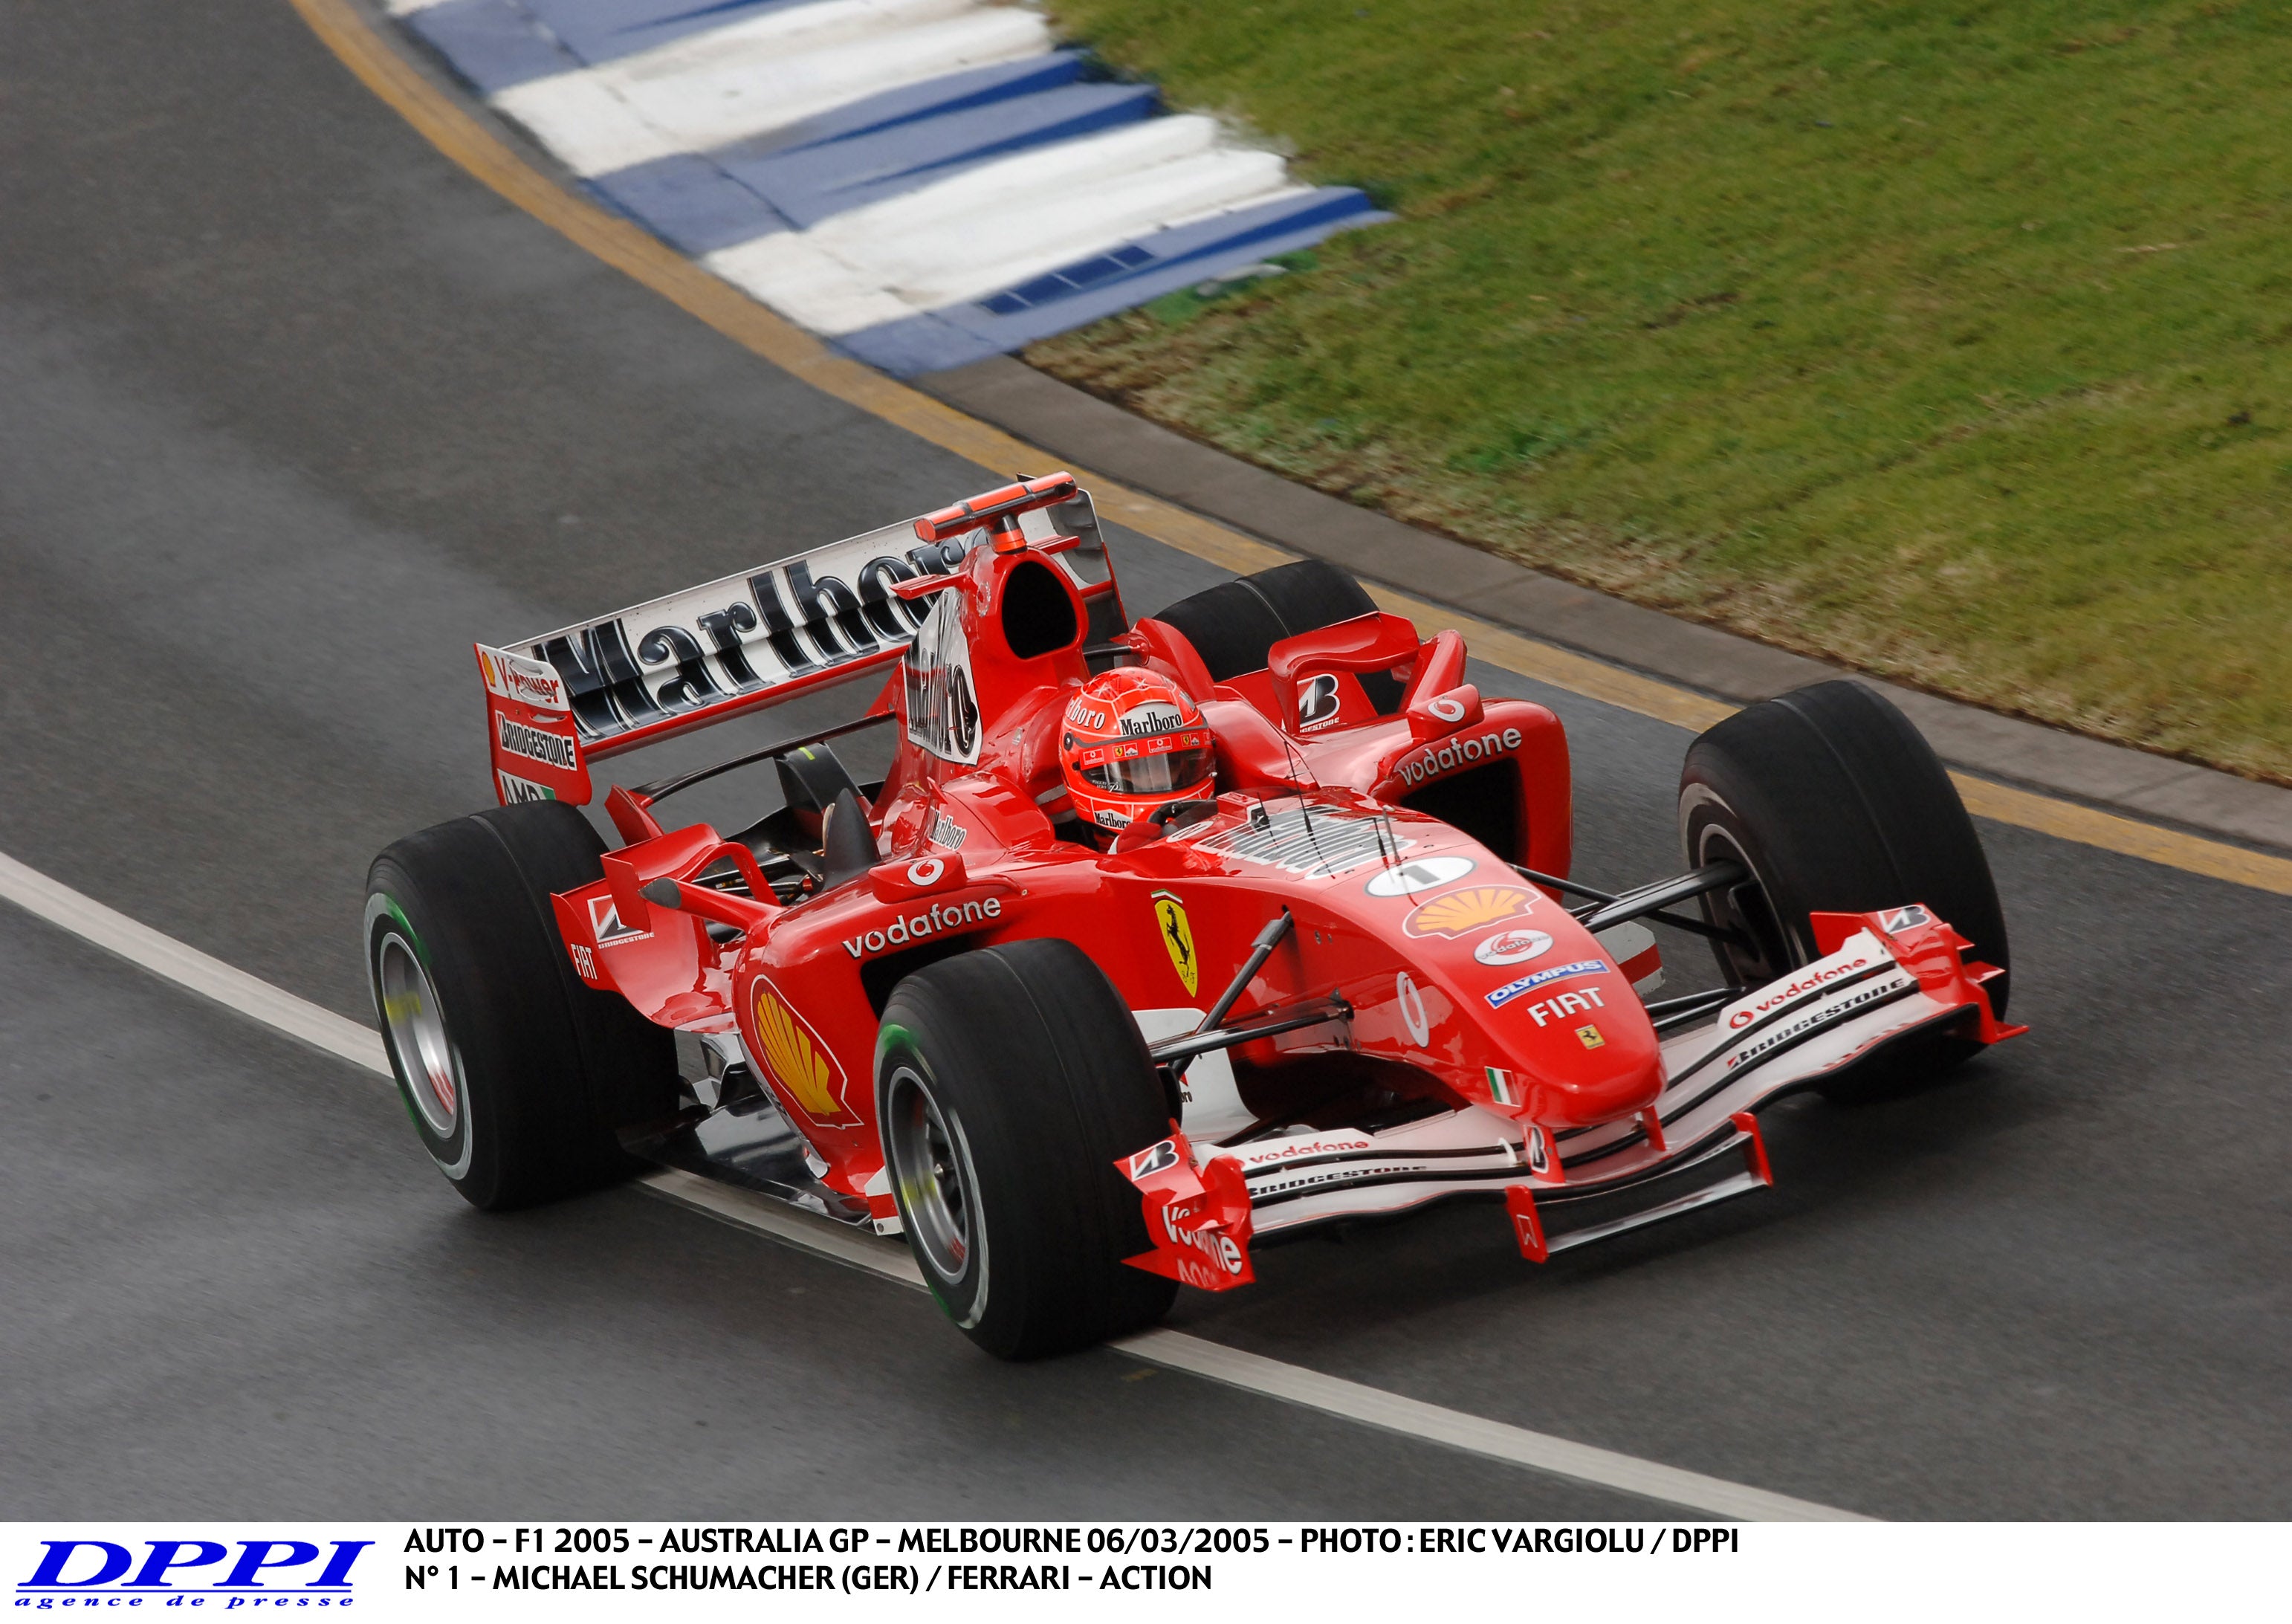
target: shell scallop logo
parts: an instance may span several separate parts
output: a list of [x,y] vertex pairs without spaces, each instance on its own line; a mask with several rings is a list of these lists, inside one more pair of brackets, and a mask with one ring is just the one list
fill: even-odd
[[845,1079],[835,1059],[808,1025],[788,1006],[769,982],[760,979],[754,989],[754,1012],[758,1046],[757,1058],[773,1083],[811,1119],[823,1124],[849,1124],[860,1119],[844,1101]]
[[1411,936],[1438,935],[1452,938],[1529,913],[1533,903],[1529,892],[1515,886],[1483,885],[1465,888],[1439,896],[1416,909],[1408,918],[1405,928]]

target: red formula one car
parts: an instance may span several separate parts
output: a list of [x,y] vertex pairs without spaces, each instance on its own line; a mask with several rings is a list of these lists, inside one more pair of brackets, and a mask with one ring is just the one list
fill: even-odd
[[[901,1233],[947,1314],[982,1348],[1013,1358],[1070,1349],[1152,1322],[1182,1282],[1214,1291],[1247,1283],[1269,1241],[1470,1195],[1499,1200],[1530,1259],[1771,1183],[1755,1111],[1790,1091],[1886,1087],[2006,1037],[2006,940],[1985,855],[1946,772],[1903,716],[1865,687],[1833,682],[1745,709],[1693,741],[1680,787],[1685,872],[1615,895],[1572,881],[1570,767],[1561,722],[1540,705],[1481,695],[1453,630],[1425,640],[1334,568],[1307,561],[1224,584],[1129,624],[1087,497],[1064,474],[1016,483],[933,514],[504,649],[479,645],[500,807],[399,840],[373,864],[365,925],[373,991],[407,1105],[430,1155],[476,1206],[504,1208],[586,1189],[647,1161],[692,1169],[883,1233]],[[620,845],[609,851],[585,814],[595,761],[725,717],[866,678],[862,715],[764,751],[604,797]],[[769,760],[782,804],[732,834],[666,816],[679,790]],[[1724,984],[1660,1001],[1653,920],[1709,940]],[[897,731],[887,777],[856,783],[828,741],[874,726]]]

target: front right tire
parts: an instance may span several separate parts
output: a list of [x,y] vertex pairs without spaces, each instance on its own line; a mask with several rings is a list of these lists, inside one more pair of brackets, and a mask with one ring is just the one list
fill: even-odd
[[[1925,904],[1973,943],[1968,956],[2007,970],[2011,957],[2002,910],[1981,840],[1948,773],[1924,738],[1897,707],[1862,683],[1836,680],[1753,705],[1709,729],[1691,744],[1682,773],[1679,809],[1683,853],[1691,868],[1733,859],[1751,871],[1749,884],[1705,899],[1707,917],[1743,929],[1750,946],[1717,948],[1723,971],[1747,986],[1782,975],[1814,957],[1812,911],[1865,912],[1916,902]],[[2003,1018],[2009,976],[1988,983],[1993,1010]]]
[[[1715,725],[1692,742],[1683,770],[1679,809],[1683,852],[1691,868],[1734,860],[1749,872],[1745,883],[1701,899],[1706,919],[1740,933],[1739,944],[1714,943],[1723,974],[1737,985],[1757,986],[1784,976],[1815,957],[1812,912],[1861,913],[1921,902],[1973,943],[1965,955],[2009,971],[2011,952],[1995,884],[1976,830],[1945,769],[1917,730],[1896,707],[1861,683],[1836,680],[1754,705]],[[1978,1051],[1971,1041],[1945,1036],[1908,1052],[1886,1052],[1821,1087],[1823,1095],[1839,1100],[1883,1096]],[[2010,989],[2010,973],[1985,984],[1994,1014],[2003,1019]]]

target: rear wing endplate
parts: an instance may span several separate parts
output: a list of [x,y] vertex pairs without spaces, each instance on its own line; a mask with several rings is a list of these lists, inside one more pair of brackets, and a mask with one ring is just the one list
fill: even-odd
[[[951,570],[989,533],[982,529],[922,544],[910,520],[510,645],[474,645],[488,693],[489,739],[497,792],[504,803],[534,798],[591,799],[588,764],[724,719],[884,671],[901,658],[932,610],[931,601],[904,601],[892,590],[900,582]],[[1019,516],[1030,543],[1071,534],[1079,542],[1047,559],[1068,573],[1091,609],[1094,633],[1110,607],[1113,633],[1122,629],[1115,582],[1088,493],[1077,492],[1072,500]]]

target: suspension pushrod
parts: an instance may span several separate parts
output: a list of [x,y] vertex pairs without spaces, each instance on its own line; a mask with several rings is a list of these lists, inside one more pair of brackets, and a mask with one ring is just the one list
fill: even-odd
[[[1695,917],[1674,914],[1667,911],[1646,916],[1650,922],[1663,925],[1715,941],[1736,946],[1748,945],[1741,932],[1731,928],[1715,926]],[[1587,916],[1577,914],[1579,923]]]
[[[1258,933],[1241,967],[1194,1032],[1186,1035],[1187,1039],[1199,1038],[1215,1032],[1240,995],[1295,923],[1287,907]],[[1211,1044],[1175,1054],[1169,1063],[1172,1077],[1181,1082],[1192,1057],[1203,1049],[1223,1046]]]
[[1157,1064],[1168,1064],[1259,1038],[1347,1018],[1352,1010],[1343,999],[1331,998],[1276,1016],[1172,1038],[1150,1046],[1150,1053]]
[[[1593,906],[1569,909],[1582,923],[1604,908],[1626,899],[1517,864],[1511,865],[1518,874],[1532,881],[1592,899]],[[1744,939],[1739,932],[1713,925],[1705,921],[1659,911],[1650,916],[1654,922],[1723,943],[1743,946]]]
[[1255,936],[1252,947],[1240,969],[1190,1036],[1199,1036],[1217,1029],[1247,987],[1295,923],[1287,907]]
[[1722,1007],[1748,990],[1740,987],[1728,986],[1647,1005],[1645,1010],[1658,1032],[1684,1024]]
[[1510,865],[1520,875],[1537,884],[1586,897],[1602,904],[1612,903],[1618,899],[1613,894],[1586,886],[1578,883],[1530,869],[1523,865],[1514,863]]
[[[1595,932],[1657,913],[1672,904],[1743,882],[1748,872],[1740,863],[1724,861],[1704,866],[1689,873],[1645,886],[1618,897],[1581,919],[1586,929]],[[1680,924],[1678,918],[1667,917],[1665,923]]]

